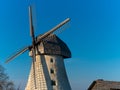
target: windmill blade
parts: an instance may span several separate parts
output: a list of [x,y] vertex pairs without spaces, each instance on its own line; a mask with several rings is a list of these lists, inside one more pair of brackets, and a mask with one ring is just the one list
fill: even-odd
[[33,37],[34,37],[34,30],[32,18],[32,9],[30,5],[29,7],[29,15],[30,27],[30,36]]
[[57,35],[61,33],[65,30],[70,27],[69,23],[67,23],[65,24],[55,31],[43,39],[42,38],[42,42],[47,43],[48,41],[53,39],[54,38],[54,34]]
[[32,59],[33,63],[33,72],[34,78],[35,90],[36,88],[36,79],[35,72],[35,68],[36,54],[36,46],[35,45],[36,41],[34,33],[34,29],[33,25],[32,21],[33,23],[32,18],[32,9],[30,5],[29,7],[29,14],[30,28],[30,35],[32,38],[32,57],[33,61]]
[[[34,53],[36,49],[35,48],[35,42],[36,42],[34,33],[34,29],[32,21],[32,9],[30,5],[29,8],[29,15],[30,27],[30,35],[32,38],[32,47],[34,49],[32,49]],[[34,55],[33,54],[33,56],[34,56]]]
[[11,56],[7,59],[5,63],[7,63],[11,61],[16,58],[16,57],[20,55],[28,50],[29,50],[29,46],[28,46],[24,48],[19,51],[15,54]]
[[62,32],[70,27],[70,23],[68,22],[62,26],[52,33],[57,35],[61,33],[62,33]]
[[51,34],[59,28],[65,24],[70,21],[70,18],[68,18],[62,22],[47,32],[45,34],[41,35],[41,36],[37,42],[35,43],[37,44],[43,39],[47,37],[47,36]]
[[33,56],[32,57],[33,61],[32,59],[33,69],[33,75],[34,79],[35,89],[37,89],[36,82],[36,76],[35,72],[36,74],[35,67],[36,56],[36,52],[35,51],[37,50],[32,50]]

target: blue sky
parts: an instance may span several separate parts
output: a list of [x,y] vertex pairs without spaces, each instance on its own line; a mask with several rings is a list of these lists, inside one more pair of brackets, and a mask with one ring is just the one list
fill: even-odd
[[0,3],[0,42],[1,40],[0,49],[0,62],[6,69],[6,71],[10,77],[10,79],[14,81],[17,85],[21,85],[22,88],[26,82],[29,72],[31,61],[29,57],[27,52],[23,54],[10,63],[5,65],[4,62],[7,57],[23,47],[31,44],[31,39],[29,33],[28,7],[31,3],[33,7],[33,16],[34,20],[35,32],[36,36],[49,30],[56,25],[68,17],[72,18],[70,22],[68,28],[58,35],[62,40],[66,42],[72,53],[72,58],[65,60],[66,68],[71,86],[73,90],[86,90],[93,80],[100,79],[118,81],[120,81],[120,64],[119,66],[120,60],[120,0],[73,0],[75,1],[69,0],[54,0],[50,1],[40,0],[1,0]]

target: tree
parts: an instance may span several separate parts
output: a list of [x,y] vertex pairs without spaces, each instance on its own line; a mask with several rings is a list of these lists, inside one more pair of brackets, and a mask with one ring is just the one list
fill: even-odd
[[9,77],[5,72],[5,68],[4,70],[3,66],[0,65],[0,90],[15,90],[14,85],[15,84],[11,81],[9,81]]

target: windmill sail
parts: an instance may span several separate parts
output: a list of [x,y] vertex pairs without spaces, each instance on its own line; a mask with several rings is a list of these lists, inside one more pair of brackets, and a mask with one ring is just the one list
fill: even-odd
[[[36,42],[35,45],[37,45],[40,41],[48,36],[58,29],[58,28],[62,26],[66,23],[70,21],[69,17],[68,19],[65,20],[50,30],[48,30],[50,31],[42,35],[41,36],[39,39],[40,40]],[[31,50],[33,46],[31,45],[29,46],[28,46],[22,49],[15,54],[11,56],[7,59],[5,63],[7,63],[11,61],[20,55],[28,50]]]
[[36,48],[35,44],[36,42],[34,32],[33,22],[32,24],[33,20],[32,22],[32,9],[30,5],[29,10],[29,14],[30,28],[30,35],[32,38],[32,57],[33,71],[34,79],[35,89],[36,87],[36,81],[35,72],[35,68],[36,54]]
[[30,27],[30,36],[33,37],[34,37],[34,30],[32,18],[32,9],[30,5],[29,7],[29,15]]
[[55,31],[59,28],[65,24],[70,21],[70,18],[68,18],[62,22],[61,23],[57,25],[53,28],[44,34],[42,35],[41,36],[37,42],[35,43],[37,44],[43,39],[54,32]]
[[28,50],[29,50],[29,46],[28,46],[24,48],[19,51],[15,54],[11,56],[7,59],[5,63],[7,63],[11,61],[17,57],[18,56],[22,54]]

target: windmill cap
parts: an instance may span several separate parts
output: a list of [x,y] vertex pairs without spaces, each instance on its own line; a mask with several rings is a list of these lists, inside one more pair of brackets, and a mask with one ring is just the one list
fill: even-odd
[[[65,58],[70,58],[71,57],[71,53],[67,45],[59,38],[54,34],[52,34],[42,40],[41,41],[38,46],[39,50],[39,51],[41,54],[50,55],[59,55],[64,57]],[[39,39],[41,35],[40,34],[37,38],[38,41]]]

